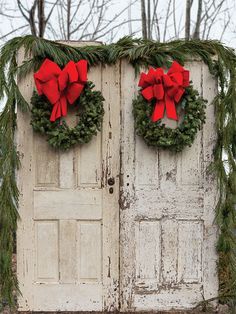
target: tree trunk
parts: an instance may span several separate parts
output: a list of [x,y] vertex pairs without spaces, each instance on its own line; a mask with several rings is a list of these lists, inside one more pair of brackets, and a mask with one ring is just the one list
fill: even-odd
[[145,0],[141,0],[141,11],[142,27],[142,33],[143,39],[147,39],[147,24],[146,13],[145,4]]
[[147,23],[147,36],[150,40],[152,36],[151,35],[151,5],[150,0],[147,0],[147,16],[148,14]]
[[70,26],[71,22],[70,24],[71,12],[71,0],[67,0],[67,40],[70,40],[70,34],[71,36],[70,31]]
[[37,36],[37,32],[35,18],[35,13],[37,2],[36,0],[34,2],[34,3],[29,11],[29,18],[28,20],[30,25],[31,33],[32,35]]
[[194,39],[199,39],[200,37],[200,26],[201,22],[202,10],[202,0],[198,0],[198,6],[197,19],[196,21],[195,28],[193,36]]
[[132,23],[131,18],[132,20],[131,3],[132,1],[131,0],[129,1],[128,14],[128,20],[129,22],[128,23],[129,35],[132,35]]
[[45,12],[44,8],[45,2],[44,0],[40,0],[36,1],[38,2],[38,16],[39,28],[38,35],[39,37],[43,37],[44,35],[46,23],[45,18]]
[[192,1],[190,0],[186,0],[186,11],[185,28],[185,39],[188,40],[190,39],[190,32],[191,16],[191,9]]

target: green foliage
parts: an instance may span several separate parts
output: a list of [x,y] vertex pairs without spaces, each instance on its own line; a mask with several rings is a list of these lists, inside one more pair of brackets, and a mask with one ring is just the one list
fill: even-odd
[[7,301],[10,305],[14,305],[14,299],[12,291],[18,291],[18,286],[16,277],[15,277],[11,266],[12,264],[12,255],[14,244],[14,234],[16,230],[18,214],[17,210],[18,204],[18,191],[15,178],[15,171],[19,166],[19,159],[14,142],[14,133],[16,125],[15,106],[13,99],[10,94],[0,118],[0,282],[1,288],[0,301]]
[[50,118],[52,107],[51,103],[47,100],[45,96],[39,96],[35,91],[31,99],[32,107],[31,111],[32,113],[32,118],[31,123],[34,130],[35,131],[40,133],[46,135],[49,144],[55,148],[59,148],[63,150],[66,150],[78,143],[80,144],[89,142],[93,135],[97,134],[97,131],[101,129],[102,119],[104,114],[103,103],[104,99],[100,91],[91,91],[94,86],[93,82],[88,82],[77,101],[73,105],[77,113],[79,120],[77,125],[73,128],[69,128],[64,119],[59,119],[54,122],[50,122]]
[[[155,42],[150,40],[134,39],[130,37],[125,37],[116,43],[108,45],[74,47],[64,44],[43,39],[29,35],[27,36],[13,38],[2,47],[0,54],[0,100],[5,95],[7,99],[5,108],[0,116],[0,175],[1,179],[0,188],[0,290],[1,299],[13,304],[13,290],[17,288],[17,282],[11,270],[11,258],[13,247],[13,235],[17,225],[17,218],[18,192],[15,180],[15,171],[19,165],[19,159],[14,142],[15,120],[15,103],[22,110],[27,110],[27,105],[20,93],[16,81],[16,74],[19,79],[32,71],[38,69],[46,57],[63,66],[70,60],[87,59],[90,66],[98,64],[111,64],[123,59],[128,60],[138,72],[141,66],[168,67],[174,59],[182,65],[190,58],[199,58],[207,64],[211,73],[219,79],[219,92],[214,101],[216,112],[216,124],[218,137],[214,153],[215,159],[210,168],[217,176],[219,191],[219,201],[217,207],[216,219],[220,229],[220,235],[217,248],[219,253],[220,294],[221,300],[229,302],[236,297],[236,269],[235,264],[236,260],[235,221],[235,180],[236,134],[236,55],[232,49],[215,40],[211,41],[190,40],[190,41],[179,40],[163,43]],[[24,49],[26,60],[22,65],[18,66],[16,57],[20,49]],[[222,160],[224,155],[228,160]]]
[[205,121],[205,101],[200,97],[198,97],[198,92],[194,90],[192,85],[185,89],[185,93],[182,98],[179,105],[182,110],[184,110],[184,115],[182,120],[178,127],[173,129],[164,125],[160,120],[156,122],[152,122],[151,117],[155,104],[155,99],[149,104],[140,93],[137,98],[133,100],[133,109],[135,128],[138,135],[142,136],[145,142],[150,146],[159,147],[165,149],[169,149],[177,152],[182,151],[185,146],[191,146],[197,132]]

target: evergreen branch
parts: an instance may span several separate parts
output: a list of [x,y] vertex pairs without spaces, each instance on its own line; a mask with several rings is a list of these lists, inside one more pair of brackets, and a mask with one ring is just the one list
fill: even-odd
[[12,268],[12,258],[14,243],[14,236],[17,226],[18,210],[17,212],[18,204],[18,198],[19,194],[15,178],[15,172],[19,167],[19,160],[14,141],[14,133],[16,124],[15,119],[15,114],[14,93],[8,95],[9,96],[4,109],[0,117],[0,175],[1,179],[0,190],[0,197],[1,201],[0,212],[0,280],[1,284],[0,289],[0,302],[7,302],[12,308],[15,304],[15,300],[13,292],[19,292],[17,279]]

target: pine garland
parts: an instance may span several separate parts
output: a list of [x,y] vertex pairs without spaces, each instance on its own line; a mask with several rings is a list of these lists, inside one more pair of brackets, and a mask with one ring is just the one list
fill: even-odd
[[[150,40],[133,39],[129,37],[125,37],[114,44],[97,46],[74,47],[29,35],[24,37],[17,37],[9,41],[2,47],[0,55],[0,99],[5,95],[7,99],[5,107],[0,117],[0,218],[0,298],[10,304],[14,304],[13,291],[18,289],[17,281],[12,271],[11,259],[13,248],[13,235],[17,226],[17,220],[18,192],[15,179],[15,171],[19,166],[19,159],[14,142],[15,120],[15,103],[20,110],[28,110],[28,105],[20,93],[16,81],[16,75],[20,78],[30,72],[38,69],[44,59],[48,58],[56,62],[59,66],[63,66],[70,60],[77,61],[81,59],[87,59],[90,66],[97,64],[111,64],[122,59],[127,59],[134,67],[137,72],[141,66],[168,67],[174,59],[182,64],[191,57],[199,58],[206,63],[210,71],[219,81],[219,92],[214,101],[216,112],[217,142],[214,152],[215,157],[211,167],[217,177],[219,192],[219,200],[216,210],[216,218],[220,231],[217,249],[219,253],[219,271],[220,287],[219,296],[223,301],[232,302],[236,297],[236,239],[235,232],[236,220],[235,211],[236,189],[236,57],[234,50],[217,41],[206,40],[208,41],[193,40],[187,41],[180,40],[164,43],[155,42]],[[18,51],[24,47],[25,55],[28,59],[21,66],[17,65],[16,58]],[[228,160],[222,160],[224,155]]]

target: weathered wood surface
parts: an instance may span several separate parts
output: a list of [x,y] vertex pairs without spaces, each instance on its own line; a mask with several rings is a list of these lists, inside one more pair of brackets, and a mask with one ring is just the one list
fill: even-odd
[[[214,178],[206,176],[206,169],[213,157],[212,152],[215,139],[214,118],[214,109],[212,105],[207,106],[207,121],[202,131],[198,134],[193,146],[178,154],[147,147],[142,140],[135,135],[133,124],[132,107],[132,98],[137,92],[137,79],[131,66],[124,61],[113,66],[91,68],[88,78],[96,83],[96,88],[101,90],[105,99],[105,114],[102,132],[88,144],[63,153],[50,149],[44,139],[32,132],[29,115],[18,111],[18,133],[17,138],[18,148],[22,155],[22,166],[18,174],[18,183],[20,190],[20,220],[17,236],[18,264],[18,277],[23,297],[19,298],[19,311],[26,311],[115,311],[132,312],[190,309],[204,299],[216,297],[218,288],[216,262],[217,256],[215,249],[217,231],[214,225],[214,210],[216,202],[216,184]],[[190,69],[195,88],[210,102],[216,93],[216,82],[210,75],[206,66],[198,61],[184,66]],[[32,76],[28,76],[20,84],[21,91],[29,102],[33,88]],[[110,195],[107,180],[110,176],[115,178],[114,192]],[[72,125],[74,118],[69,118]]]
[[[20,286],[23,296],[19,298],[19,311],[31,310],[38,311],[98,311],[105,310],[109,311],[118,309],[119,251],[119,174],[120,164],[119,155],[120,103],[119,66],[109,67],[95,67],[89,73],[89,79],[95,83],[97,90],[101,90],[105,98],[105,113],[102,131],[90,143],[64,153],[51,149],[43,137],[33,134],[29,114],[18,112],[18,132],[17,137],[18,149],[21,153],[21,162],[22,166],[18,173],[18,184],[20,191],[20,200],[19,211],[21,218],[18,225],[17,239],[18,265],[17,269]],[[20,89],[26,99],[30,101],[33,89],[33,78],[30,74],[23,81],[19,82]],[[107,181],[110,176],[115,178],[114,192],[110,195]],[[70,124],[76,123],[73,116],[68,116]],[[23,58],[22,53],[19,58]]]
[[121,94],[123,118],[122,123],[122,177],[120,219],[120,273],[121,311],[143,311],[181,309],[193,308],[198,302],[217,296],[218,289],[217,272],[217,256],[215,248],[217,235],[217,231],[214,225],[216,198],[216,183],[214,179],[206,175],[206,169],[213,157],[212,153],[216,134],[214,127],[214,107],[210,104],[217,91],[217,84],[205,65],[200,62],[192,62],[184,66],[190,70],[194,86],[204,98],[208,99],[209,103],[206,111],[207,116],[206,123],[202,131],[198,133],[192,147],[186,149],[181,153],[176,154],[147,147],[143,140],[135,135],[132,112],[132,95],[137,92],[138,78],[135,77],[132,67],[123,61],[121,68]]

